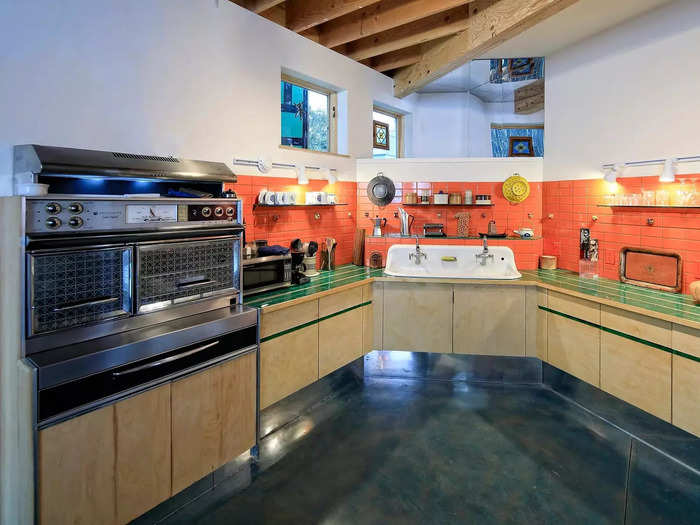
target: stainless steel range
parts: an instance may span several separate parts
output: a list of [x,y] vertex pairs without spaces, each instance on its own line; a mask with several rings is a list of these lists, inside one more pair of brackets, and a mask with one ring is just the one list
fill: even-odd
[[[225,165],[160,157],[23,146],[16,149],[22,168],[33,166],[40,180],[60,189],[85,188],[86,179],[125,193],[138,184],[150,184],[148,195],[60,194],[25,198],[25,259],[26,275],[25,356],[37,371],[37,425],[41,428],[161,383],[258,349],[257,311],[242,305],[241,254],[243,227],[241,202],[234,198],[172,198],[156,196],[184,192],[205,193],[213,188],[220,196]],[[173,171],[172,164],[189,167],[186,173]]]

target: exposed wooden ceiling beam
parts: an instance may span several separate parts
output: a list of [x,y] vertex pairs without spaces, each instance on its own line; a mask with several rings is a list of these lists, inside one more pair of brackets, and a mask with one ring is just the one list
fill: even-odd
[[358,10],[378,2],[380,0],[287,0],[286,4],[287,14],[287,26],[291,31],[300,32],[309,28]]
[[385,0],[325,23],[320,28],[320,36],[319,43],[327,47],[335,47],[345,43],[382,32],[470,2],[470,0]]
[[286,24],[286,9],[284,3],[280,3],[280,4],[272,7],[259,13],[263,17],[268,19],[284,27]]
[[403,97],[419,89],[425,85],[473,59],[478,58],[491,49],[577,2],[579,0],[475,0],[470,6],[470,14],[468,26],[463,32],[448,38],[445,42],[431,46],[423,54],[419,62],[398,71],[394,77],[394,91],[396,97]]
[[283,3],[286,0],[231,0],[238,5],[256,13],[261,13],[278,5]]
[[469,14],[468,5],[463,5],[389,30],[348,43],[336,49],[354,60],[360,60],[374,56],[380,55],[422,43],[428,42],[446,36],[456,34],[466,28]]
[[373,57],[362,62],[380,72],[383,72],[417,63],[420,59],[423,53],[421,44],[409,47],[378,56]]
[[531,114],[539,111],[544,110],[545,96],[545,90],[544,79],[539,79],[523,87],[516,89],[514,93],[514,114]]

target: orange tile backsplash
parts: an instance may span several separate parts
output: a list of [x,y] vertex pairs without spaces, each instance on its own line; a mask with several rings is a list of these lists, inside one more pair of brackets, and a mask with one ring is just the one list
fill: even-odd
[[[232,187],[242,199],[248,240],[265,239],[272,244],[287,246],[294,238],[321,243],[326,236],[334,236],[338,242],[336,261],[338,265],[352,262],[353,237],[356,227],[365,228],[367,235],[371,234],[371,218],[378,216],[388,218],[385,233],[399,233],[399,220],[394,216],[406,192],[427,190],[432,194],[442,191],[448,193],[471,190],[473,194],[490,194],[494,206],[482,208],[468,207],[410,206],[406,210],[416,217],[412,232],[422,232],[424,223],[444,223],[446,235],[455,236],[457,231],[456,212],[465,211],[471,212],[470,236],[486,231],[489,220],[495,219],[498,231],[510,233],[521,227],[531,227],[535,233],[536,240],[490,240],[491,245],[507,245],[514,251],[518,268],[535,270],[540,254],[557,255],[559,268],[578,271],[579,245],[579,228],[590,227],[592,237],[598,239],[600,251],[599,274],[606,278],[619,279],[619,250],[624,246],[657,248],[680,253],[683,259],[683,292],[688,294],[690,282],[700,279],[700,210],[645,208],[612,208],[599,206],[610,193],[638,194],[646,190],[666,190],[672,203],[676,204],[677,190],[694,183],[700,193],[700,175],[678,176],[675,184],[660,184],[657,177],[621,178],[614,186],[600,179],[531,182],[531,195],[521,204],[510,204],[502,195],[502,183],[480,182],[397,182],[395,200],[386,207],[380,208],[372,204],[366,196],[367,183],[341,182],[331,185],[322,180],[311,180],[309,185],[299,186],[290,178],[242,175]],[[300,203],[305,191],[325,191],[335,193],[337,202],[348,205],[331,208],[314,207],[293,209],[277,208],[252,210],[260,189],[275,191],[295,191]],[[413,243],[412,239],[379,239],[367,238],[365,262],[372,251],[379,251],[385,260],[388,249],[394,243]],[[425,239],[424,244],[438,243],[478,245],[477,239]]]

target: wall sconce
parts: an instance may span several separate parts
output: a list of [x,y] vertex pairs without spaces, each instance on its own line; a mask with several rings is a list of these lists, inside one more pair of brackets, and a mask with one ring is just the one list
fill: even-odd
[[303,185],[309,184],[309,180],[307,175],[306,172],[306,167],[302,164],[300,164],[295,166],[295,168],[297,176],[297,180],[298,184]]
[[669,158],[665,160],[664,165],[663,171],[659,178],[659,181],[665,183],[671,183],[675,182],[676,165],[677,159],[673,158]]

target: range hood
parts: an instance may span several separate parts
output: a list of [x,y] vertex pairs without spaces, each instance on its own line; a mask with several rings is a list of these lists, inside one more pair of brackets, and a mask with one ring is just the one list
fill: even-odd
[[14,174],[31,172],[35,175],[50,175],[65,176],[78,175],[82,177],[91,176],[130,179],[149,179],[179,181],[218,182],[236,182],[236,176],[225,163],[182,159],[178,158],[115,152],[37,145],[16,145],[14,149]]

